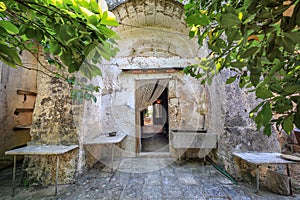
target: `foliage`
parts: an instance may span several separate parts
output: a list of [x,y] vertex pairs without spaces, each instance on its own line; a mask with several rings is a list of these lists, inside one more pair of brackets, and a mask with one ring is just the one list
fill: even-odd
[[207,58],[202,58],[200,63],[196,65],[186,67],[184,71],[197,78],[203,78],[203,82],[207,81],[211,82],[213,76],[224,69],[233,70],[235,75],[227,79],[228,84],[238,80],[239,86],[255,92],[257,98],[261,100],[257,107],[250,112],[250,117],[254,118],[258,129],[264,126],[264,134],[271,135],[271,126],[274,122],[278,128],[282,127],[288,134],[293,130],[293,126],[300,128],[300,46],[300,0],[294,0],[289,1],[279,0],[210,0],[206,1],[196,0],[191,0],[185,7],[187,23],[190,27],[189,37],[197,37],[199,45],[203,45],[206,42],[211,52]]
[[[0,3],[0,60],[11,67],[29,67],[23,66],[20,56],[21,52],[25,50],[30,52],[38,59],[40,65],[44,68],[43,73],[65,79],[72,85],[80,85],[76,80],[72,73],[79,71],[85,76],[90,79],[101,74],[100,70],[95,64],[100,62],[103,58],[108,60],[118,52],[113,39],[118,39],[117,34],[106,26],[118,26],[115,15],[108,10],[107,3],[103,0],[95,1],[97,0],[7,0]],[[80,99],[95,99],[91,92],[99,91],[99,87],[95,86],[83,86],[78,90],[74,90],[71,95]],[[37,54],[39,48],[48,63],[46,66]],[[48,64],[55,66],[50,68]],[[64,73],[66,70],[70,74]]]

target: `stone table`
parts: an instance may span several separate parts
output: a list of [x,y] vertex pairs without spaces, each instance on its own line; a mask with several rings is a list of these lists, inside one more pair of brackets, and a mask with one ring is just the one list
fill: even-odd
[[121,142],[127,137],[127,133],[117,133],[116,136],[108,136],[108,134],[103,134],[96,137],[88,141],[86,141],[82,144],[85,145],[104,145],[108,144],[111,145],[111,164],[112,164],[111,168],[111,172],[113,172],[113,168],[114,150],[113,145]]
[[78,145],[72,145],[68,146],[62,145],[30,145],[28,146],[11,150],[5,152],[6,155],[12,155],[14,156],[13,173],[13,195],[14,197],[15,183],[16,161],[16,156],[19,155],[54,155],[57,157],[56,176],[55,191],[55,195],[57,195],[58,174],[59,168],[59,156],[77,148],[78,148]]
[[[281,158],[281,153],[273,153],[253,152],[248,152],[244,153],[240,152],[233,152],[233,155],[246,161],[249,163],[257,165],[256,166],[256,181],[257,186],[256,188],[258,193],[259,191],[259,166],[265,164],[286,164],[287,169],[287,173],[288,177],[290,177],[289,166],[289,164],[300,164],[300,162],[292,161]],[[290,187],[290,195],[292,195],[291,178],[289,183]]]

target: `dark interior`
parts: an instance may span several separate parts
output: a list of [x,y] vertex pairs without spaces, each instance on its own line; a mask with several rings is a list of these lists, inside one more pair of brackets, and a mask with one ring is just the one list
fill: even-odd
[[154,151],[162,152],[169,152],[169,142],[168,109],[168,89],[166,88],[157,100],[152,105],[152,115],[151,122],[148,118],[149,112],[148,108],[141,112],[141,125],[142,129],[141,134],[141,140],[142,152],[156,152]]

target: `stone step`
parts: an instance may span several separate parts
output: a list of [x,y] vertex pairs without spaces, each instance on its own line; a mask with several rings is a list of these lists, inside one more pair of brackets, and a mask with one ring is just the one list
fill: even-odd
[[169,152],[141,152],[141,153],[137,155],[137,157],[142,158],[172,158],[171,155],[171,153]]

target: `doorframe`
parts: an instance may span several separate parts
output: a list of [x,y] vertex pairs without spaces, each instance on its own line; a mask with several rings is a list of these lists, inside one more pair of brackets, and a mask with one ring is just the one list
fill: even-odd
[[[135,152],[136,156],[144,152],[140,151],[142,150],[141,137],[142,131],[141,120],[141,112],[139,112],[135,110],[135,130],[136,142],[135,140],[136,145]],[[167,118],[166,123],[168,123],[169,124],[168,131],[168,147],[169,151],[166,153],[170,153],[170,137],[169,138],[170,132],[170,127],[169,120],[170,113],[169,104],[170,106],[169,97],[169,92],[170,94],[169,87],[169,82],[166,88],[167,90],[167,107],[168,109],[167,114]],[[156,78],[157,80],[162,79],[166,79],[164,78]],[[135,84],[135,90],[137,89],[136,82]],[[138,81],[142,81],[143,79],[139,79]],[[167,78],[170,79],[171,81],[171,78]],[[145,80],[149,80],[147,79],[145,79]],[[167,152],[162,152],[165,153]]]

